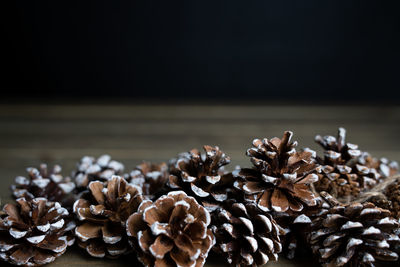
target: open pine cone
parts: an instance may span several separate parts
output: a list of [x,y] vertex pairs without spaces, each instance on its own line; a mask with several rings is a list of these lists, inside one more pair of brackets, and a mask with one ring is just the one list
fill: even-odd
[[196,148],[187,153],[183,153],[176,160],[172,161],[170,168],[169,186],[172,190],[177,189],[183,190],[195,198],[210,211],[215,210],[221,202],[228,198],[229,190],[232,187],[233,179],[231,174],[224,171],[223,166],[224,166],[230,163],[230,158],[217,147],[205,146],[203,147],[206,153],[202,155]]
[[69,177],[64,178],[61,173],[61,166],[55,165],[50,171],[46,164],[41,164],[39,168],[27,168],[28,178],[21,176],[17,176],[15,179],[15,184],[10,187],[15,198],[19,198],[23,197],[27,199],[32,199],[38,197],[42,197],[54,202],[54,201],[62,203],[63,206],[68,207],[72,206],[73,200],[73,195],[70,193],[75,189],[75,184],[71,181]]
[[91,256],[101,258],[106,256],[109,258],[116,258],[125,253],[131,252],[126,236],[125,229],[125,222],[132,213],[136,211],[139,205],[143,200],[140,188],[130,185],[122,178],[118,176],[114,176],[108,183],[107,186],[103,183],[99,181],[92,181],[88,186],[90,193],[83,198],[76,201],[74,205],[74,211],[81,223],[75,228],[75,234],[78,238],[78,245],[86,250]]
[[235,266],[260,266],[270,261],[276,261],[281,250],[280,236],[280,231],[278,226],[271,215],[263,213],[254,203],[238,203],[233,200],[228,200],[225,205],[226,209],[220,208],[213,215],[213,224],[211,228],[215,235],[216,239],[216,244],[213,249],[216,253],[221,254],[225,257],[230,265]]
[[317,204],[314,194],[311,191],[309,185],[315,182],[319,177],[315,174],[318,170],[317,165],[313,159],[313,152],[307,151],[297,152],[295,148],[298,142],[291,142],[292,132],[286,131],[281,139],[275,137],[270,140],[266,139],[261,140],[256,138],[253,142],[253,148],[247,149],[247,155],[251,158],[254,168],[244,168],[235,172],[235,176],[239,179],[235,183],[235,187],[243,191],[247,200],[254,201],[258,204],[258,207],[264,211],[271,211],[284,212],[288,210],[299,212],[303,209],[304,205],[309,206],[313,206]]
[[111,179],[115,175],[122,175],[124,169],[124,165],[118,161],[112,160],[109,155],[103,155],[98,158],[91,157],[87,156],[83,157],[77,165],[77,169],[73,172],[73,176],[76,184],[79,191],[84,191],[87,187],[91,181],[107,181]]
[[186,195],[183,191],[175,191],[160,197],[154,202],[149,200],[145,201],[139,206],[138,211],[129,217],[126,224],[126,229],[132,245],[136,249],[139,258],[145,266],[194,266],[198,267],[203,266],[209,251],[215,243],[215,238],[211,231],[207,228],[210,223],[210,214],[205,208],[198,204],[194,198]]
[[315,138],[316,142],[320,144],[324,150],[324,158],[317,158],[318,162],[322,165],[322,170],[319,181],[315,183],[315,187],[318,192],[325,191],[340,199],[342,198],[357,197],[361,192],[371,188],[380,182],[380,180],[386,178],[396,167],[396,163],[390,163],[386,160],[380,161],[370,157],[368,153],[364,153],[359,150],[357,145],[346,142],[346,130],[343,128],[339,128],[337,138],[330,136],[321,137],[319,134]]
[[67,247],[73,244],[74,240],[72,231],[75,226],[74,222],[68,220],[68,211],[57,202],[50,202],[43,198],[36,198],[29,200],[22,198],[18,198],[16,204],[6,204],[0,217],[0,259],[15,265],[34,266],[40,266],[51,262],[64,253]]
[[131,184],[136,185],[142,188],[143,195],[149,199],[153,199],[155,197],[161,192],[162,192],[169,178],[168,167],[166,163],[161,163],[157,164],[148,162],[144,162],[139,165],[132,171],[124,176],[127,181]]
[[325,215],[317,218],[313,221],[312,226],[313,231],[309,238],[314,253],[319,256],[320,262],[325,266],[374,266],[375,260],[390,261],[397,261],[398,255],[392,250],[399,242],[399,238],[394,231],[399,228],[399,223],[394,219],[389,217],[390,211],[376,207],[375,205],[369,202],[363,203],[355,203],[343,205],[324,192],[320,192],[332,206]]

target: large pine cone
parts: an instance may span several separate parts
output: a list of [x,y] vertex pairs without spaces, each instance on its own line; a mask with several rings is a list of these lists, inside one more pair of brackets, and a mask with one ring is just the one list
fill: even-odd
[[74,205],[74,211],[81,223],[75,230],[75,235],[79,238],[78,245],[86,250],[93,257],[100,257],[116,258],[121,255],[130,251],[125,231],[125,222],[132,213],[136,211],[143,199],[140,188],[130,185],[122,177],[114,176],[107,184],[97,181],[92,181],[89,185],[90,194],[86,194],[83,198],[76,201]]
[[75,189],[75,184],[71,181],[69,177],[64,178],[61,173],[61,166],[55,165],[50,171],[46,164],[41,164],[39,168],[27,168],[28,178],[21,176],[17,176],[15,179],[15,184],[10,187],[15,198],[19,198],[23,197],[27,199],[32,199],[38,197],[42,197],[54,202],[54,201],[62,203],[63,206],[68,207],[72,206],[73,200],[73,195],[70,193]]
[[18,198],[16,204],[6,204],[3,209],[3,213],[0,216],[0,259],[16,265],[33,266],[40,266],[51,262],[64,253],[67,247],[73,244],[74,240],[72,231],[75,226],[73,222],[68,220],[69,212],[57,202],[50,202],[43,198],[35,198],[31,200],[27,200],[24,198]]
[[163,162],[158,164],[148,162],[144,162],[139,165],[132,171],[124,176],[127,181],[131,184],[136,185],[142,188],[143,195],[149,199],[154,199],[160,192],[164,191],[165,187],[169,177],[168,168],[167,164]]
[[284,212],[290,210],[297,212],[301,211],[304,206],[313,206],[317,204],[314,195],[311,191],[309,185],[318,179],[316,173],[318,170],[317,165],[313,159],[313,151],[308,151],[296,152],[295,146],[298,142],[291,142],[292,132],[286,131],[281,139],[275,137],[270,140],[266,139],[261,140],[256,138],[253,142],[253,148],[247,149],[247,155],[251,158],[254,168],[244,168],[234,172],[238,179],[234,186],[243,191],[247,200],[255,201],[260,209],[264,211],[271,211]]
[[230,163],[230,158],[222,151],[217,147],[205,146],[203,147],[206,153],[202,155],[196,148],[187,153],[181,154],[176,160],[172,161],[170,168],[169,187],[172,189],[179,189],[183,190],[195,198],[210,211],[215,210],[221,202],[226,200],[227,198],[233,183],[233,179],[231,174],[224,171],[223,165],[224,166]]
[[[374,260],[390,261],[394,261],[398,259],[398,255],[392,251],[395,245],[399,243],[399,238],[394,231],[399,228],[399,223],[394,219],[389,217],[390,211],[376,207],[375,205],[369,202],[363,203],[357,203],[342,205],[337,202],[330,201],[333,205],[329,212],[313,221],[312,227],[313,231],[309,238],[314,253],[319,256],[320,262],[325,266],[373,266]],[[321,195],[326,196],[325,192],[321,192]]]
[[207,228],[210,223],[210,213],[203,207],[192,197],[188,196],[182,191],[175,191],[160,197],[154,203],[148,199],[140,205],[137,212],[130,216],[126,225],[126,229],[132,245],[136,249],[139,258],[145,266],[194,266],[198,267],[203,266],[209,251],[215,243],[214,235]]
[[124,165],[117,161],[111,159],[110,155],[103,155],[98,158],[91,157],[87,156],[83,157],[77,165],[77,169],[73,172],[73,176],[76,184],[79,191],[84,191],[87,187],[91,181],[107,181],[111,179],[115,175],[123,175]]
[[346,143],[346,130],[343,128],[339,128],[337,138],[330,136],[321,137],[320,135],[315,136],[315,141],[321,145],[324,150],[324,158],[317,158],[318,162],[323,166],[319,181],[315,183],[315,187],[318,192],[325,191],[340,199],[345,198],[357,197],[361,192],[371,188],[377,184],[382,178],[386,178],[391,171],[390,169],[395,167],[395,163],[387,163],[384,159],[383,163],[370,157],[369,154],[361,152],[356,144]]
[[213,215],[213,225],[211,228],[216,237],[217,242],[213,250],[218,253],[223,255],[227,260],[230,265],[239,266],[259,266],[265,264],[269,261],[276,261],[282,248],[280,241],[280,231],[278,226],[271,215],[263,213],[254,203],[238,203],[232,200],[228,200],[225,204],[226,209],[219,208]]

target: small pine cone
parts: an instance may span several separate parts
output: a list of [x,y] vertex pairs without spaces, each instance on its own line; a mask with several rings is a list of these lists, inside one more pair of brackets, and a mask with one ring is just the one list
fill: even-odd
[[10,187],[15,198],[19,198],[23,197],[26,199],[32,199],[38,197],[42,197],[54,202],[54,201],[59,202],[67,208],[73,205],[73,196],[71,193],[75,188],[75,184],[71,181],[69,177],[64,178],[61,173],[62,168],[58,165],[55,165],[50,171],[46,164],[41,164],[39,168],[27,168],[28,177],[18,176],[15,179],[15,184]]
[[203,147],[206,153],[202,155],[196,148],[187,153],[182,153],[177,159],[172,161],[170,165],[170,174],[168,186],[173,190],[180,189],[192,196],[210,211],[215,210],[221,202],[225,201],[227,198],[233,183],[233,179],[231,174],[226,172],[223,167],[224,166],[230,163],[230,158],[216,146],[216,147],[206,146]]
[[235,266],[260,266],[270,261],[276,261],[282,248],[280,241],[280,229],[270,214],[263,213],[254,203],[238,203],[232,200],[228,200],[225,205],[226,209],[219,208],[217,212],[213,213],[213,225],[211,228],[215,235],[217,242],[213,250],[217,253],[222,254],[227,260],[230,265]]
[[126,230],[132,245],[138,253],[138,257],[145,266],[203,266],[210,250],[215,243],[215,238],[211,231],[207,228],[210,223],[210,213],[196,201],[193,197],[187,196],[185,192],[181,191],[174,191],[160,197],[154,202],[147,200],[140,205],[137,212],[130,216],[126,224]]
[[313,151],[308,151],[296,152],[295,147],[298,142],[291,142],[292,132],[286,131],[282,139],[277,138],[267,139],[255,139],[253,142],[253,148],[247,149],[247,155],[251,157],[251,161],[255,167],[251,169],[244,168],[234,172],[235,176],[239,179],[235,183],[236,188],[243,191],[247,200],[254,201],[258,204],[258,207],[264,211],[269,211],[284,212],[290,209],[291,211],[300,212],[304,206],[313,206],[317,204],[315,197],[310,189],[310,185],[319,179],[317,175],[318,167],[313,158]]
[[84,198],[77,200],[74,205],[74,211],[81,223],[75,228],[75,234],[78,238],[78,245],[86,250],[91,256],[100,258],[105,257],[112,258],[116,258],[123,254],[130,252],[129,246],[125,231],[125,222],[132,213],[136,211],[143,199],[140,188],[130,185],[122,178],[118,176],[115,176],[106,184],[99,181],[91,181],[88,187],[90,194],[86,194]]
[[389,208],[392,213],[392,216],[398,219],[400,219],[400,179],[396,179],[394,183],[390,184],[387,188],[385,192],[386,197],[387,197],[390,202],[390,208]]
[[363,203],[355,203],[344,205],[340,204],[335,200],[324,192],[320,193],[329,201],[332,206],[326,214],[315,219],[312,224],[312,232],[309,237],[313,252],[318,255],[321,263],[325,266],[374,266],[375,260],[390,261],[396,261],[398,256],[393,250],[394,246],[399,243],[399,237],[395,234],[395,230],[399,228],[399,223],[394,219],[389,217],[390,211],[376,207],[375,205],[369,202]]
[[112,160],[109,155],[103,155],[98,158],[91,157],[87,156],[83,157],[77,165],[77,169],[73,172],[73,176],[78,190],[81,192],[85,190],[91,181],[107,181],[111,179],[115,175],[122,175],[124,169],[124,165],[118,161]]
[[[357,145],[349,143],[346,143],[346,130],[343,128],[339,128],[337,138],[330,136],[321,137],[320,135],[315,136],[315,141],[323,147],[324,151],[324,158],[317,158],[317,161],[322,165],[322,172],[319,181],[315,183],[315,187],[318,192],[325,191],[340,199],[343,198],[348,198],[357,197],[361,192],[371,188],[379,182],[381,175],[376,168],[379,166],[374,163],[374,166],[371,166],[372,158],[368,158],[367,154],[364,153],[359,150]],[[384,168],[383,163],[381,168]]]
[[163,191],[166,184],[169,178],[168,167],[166,163],[162,163],[156,164],[148,162],[144,162],[139,165],[132,171],[128,174],[125,175],[125,179],[132,185],[136,185],[142,188],[143,194],[147,199],[153,199],[159,195]]
[[69,212],[57,202],[50,202],[43,198],[36,198],[29,200],[22,198],[18,198],[16,204],[6,204],[0,216],[0,259],[15,265],[34,266],[39,266],[52,262],[66,251],[67,247],[72,245],[74,241],[72,230],[75,226],[74,222],[68,220]]

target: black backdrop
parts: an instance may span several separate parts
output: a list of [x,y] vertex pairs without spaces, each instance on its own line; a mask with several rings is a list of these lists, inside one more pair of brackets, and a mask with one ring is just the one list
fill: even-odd
[[400,25],[398,1],[209,1],[148,1],[141,1],[35,1],[14,1],[1,8],[3,54],[1,62],[4,68],[0,84],[6,96],[29,97],[45,97],[62,96],[87,98],[110,97],[179,97],[229,99],[242,98],[259,99],[307,99],[345,101],[382,99],[396,102],[400,94],[399,69]]

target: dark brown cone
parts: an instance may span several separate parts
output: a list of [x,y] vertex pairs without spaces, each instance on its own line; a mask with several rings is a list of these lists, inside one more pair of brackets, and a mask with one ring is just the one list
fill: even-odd
[[40,266],[52,262],[66,251],[67,247],[74,243],[73,233],[72,232],[75,226],[74,222],[68,220],[68,211],[57,202],[50,202],[43,198],[36,198],[29,200],[22,198],[18,198],[16,204],[5,204],[3,211],[0,215],[0,259],[15,265],[34,266]]
[[399,242],[399,237],[395,234],[395,230],[399,228],[399,223],[394,219],[389,217],[390,211],[376,207],[375,205],[369,202],[363,203],[354,203],[343,205],[324,192],[320,192],[332,206],[326,214],[315,219],[312,224],[312,231],[309,237],[313,252],[318,256],[321,263],[325,266],[374,266],[374,262],[378,260],[385,261],[397,261],[398,255],[392,250]]
[[130,185],[122,178],[118,176],[114,176],[107,184],[97,181],[92,181],[88,187],[90,194],[85,195],[85,197],[76,201],[74,205],[74,211],[80,221],[75,230],[75,234],[78,239],[78,245],[86,250],[91,256],[100,258],[105,257],[112,258],[116,258],[123,254],[129,253],[130,249],[125,232],[125,223],[129,216],[136,211],[143,199],[140,188]]
[[322,165],[322,170],[319,181],[315,183],[315,187],[318,192],[325,191],[340,199],[351,199],[357,197],[362,192],[372,188],[378,184],[383,179],[391,175],[397,171],[397,164],[384,159],[378,160],[371,157],[368,153],[359,151],[357,144],[346,143],[346,130],[343,128],[339,128],[337,138],[330,136],[321,137],[319,134],[315,138],[316,142],[320,144],[324,150],[324,158],[317,158],[318,162]]
[[154,202],[147,200],[140,205],[137,212],[130,216],[126,224],[126,230],[132,245],[135,249],[141,262],[146,266],[194,266],[198,267],[203,266],[211,248],[215,243],[215,238],[211,231],[207,228],[210,223],[210,216],[208,211],[203,207],[192,197],[187,196],[183,191],[175,191],[160,197]]
[[103,155],[98,158],[91,157],[87,156],[83,157],[77,165],[77,169],[73,173],[72,177],[74,178],[78,191],[81,192],[85,190],[91,181],[107,181],[111,179],[115,175],[122,175],[124,170],[124,165],[118,161],[112,160],[109,155]]
[[215,210],[221,202],[225,201],[227,198],[233,183],[233,178],[231,174],[226,172],[223,167],[224,166],[230,163],[230,158],[217,147],[205,146],[203,147],[206,153],[202,155],[196,148],[187,153],[183,153],[176,159],[171,162],[170,167],[170,174],[168,186],[173,190],[180,189],[192,196],[210,211]]
[[62,168],[58,165],[55,165],[50,171],[46,164],[41,164],[39,168],[27,168],[28,177],[18,176],[15,179],[15,184],[10,187],[15,198],[19,198],[23,197],[28,200],[38,197],[42,197],[54,202],[60,202],[65,207],[69,209],[73,205],[74,198],[72,193],[75,188],[75,185],[69,177],[64,178],[61,173]]
[[398,219],[400,219],[400,179],[397,179],[396,181],[388,186],[385,192],[386,197],[387,197],[390,202],[390,206],[389,208],[392,213],[392,216]]
[[270,261],[276,261],[281,250],[280,236],[280,229],[270,214],[263,213],[254,203],[238,203],[234,200],[230,200],[225,203],[226,210],[221,208],[213,212],[213,224],[211,228],[215,235],[217,242],[213,250],[227,259],[228,263],[233,266],[260,266]]
[[295,147],[298,142],[291,142],[292,132],[286,131],[281,139],[275,137],[270,140],[266,139],[261,140],[256,138],[253,142],[253,148],[247,149],[247,155],[251,157],[254,168],[250,169],[244,168],[234,172],[235,176],[239,179],[235,183],[235,187],[244,192],[247,200],[256,202],[259,208],[265,211],[269,211],[284,212],[290,210],[296,212],[301,212],[304,206],[313,206],[317,205],[314,194],[310,191],[310,184],[314,183],[318,178],[316,174],[318,167],[313,158],[313,151],[308,151],[296,152]]
[[144,162],[139,165],[132,171],[124,176],[127,181],[132,185],[136,185],[142,188],[143,194],[147,199],[153,199],[165,190],[165,186],[167,182],[169,177],[168,168],[167,164],[163,162],[158,164],[148,162]]

